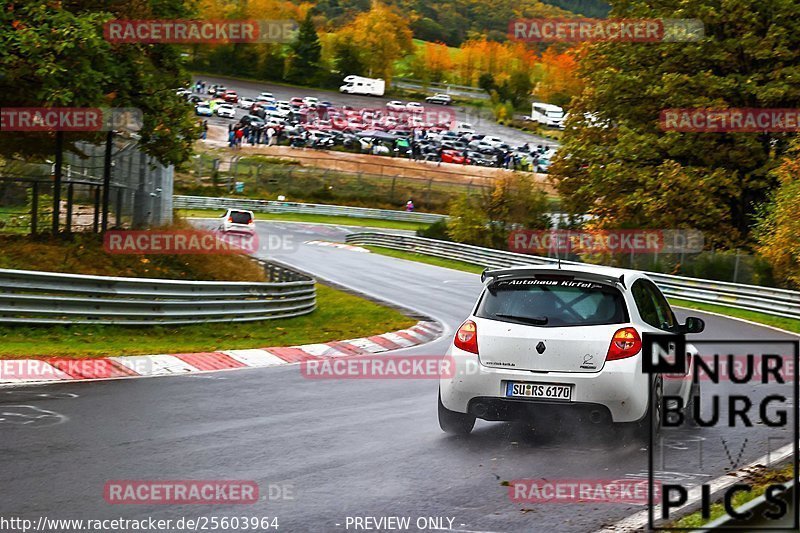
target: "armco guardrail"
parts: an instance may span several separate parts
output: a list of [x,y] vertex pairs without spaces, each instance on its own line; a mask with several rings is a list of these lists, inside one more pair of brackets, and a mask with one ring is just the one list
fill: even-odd
[[[730,283],[655,273],[647,273],[667,296],[695,302],[718,304],[741,309],[755,311],[783,317],[800,319],[800,292],[766,287]],[[418,237],[388,234],[375,232],[364,232],[347,235],[346,241],[351,244],[372,245],[381,246],[492,267],[531,264],[556,264],[558,259],[510,252]],[[582,264],[563,260],[561,264]]]
[[185,196],[175,195],[173,199],[173,208],[178,209],[220,209],[235,208],[267,213],[298,213],[373,219],[433,223],[447,217],[440,214],[398,211],[380,209],[320,204],[274,201],[217,197]]
[[43,324],[76,324],[175,325],[214,322],[242,322],[299,316],[312,312],[316,305],[315,279],[272,263],[266,263],[265,268],[271,282],[216,282],[94,276],[19,270],[0,269],[0,323]]
[[705,525],[701,529],[693,530],[693,533],[698,533],[710,530],[731,530],[735,528],[739,531],[746,531],[748,527],[755,531],[798,531],[794,529],[795,523],[794,495],[797,488],[796,480],[784,484],[786,490],[781,497],[787,504],[787,509],[783,516],[777,519],[771,519],[763,514],[767,511],[775,512],[775,506],[763,495],[751,501],[736,509],[737,513],[744,514],[750,513],[750,518],[743,520],[737,520],[729,515],[725,515]]

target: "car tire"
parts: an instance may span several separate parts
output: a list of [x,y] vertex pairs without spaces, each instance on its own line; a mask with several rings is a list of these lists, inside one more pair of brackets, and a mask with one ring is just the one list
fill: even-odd
[[441,429],[446,433],[457,435],[468,435],[474,427],[476,417],[465,413],[461,413],[449,410],[443,404],[441,400],[441,392],[439,392],[438,399],[438,420]]
[[690,392],[689,399],[682,412],[685,424],[692,427],[697,427],[698,425],[693,415],[694,406],[700,404],[701,400],[701,389],[699,383],[693,381]]
[[645,443],[649,442],[651,431],[651,425],[654,438],[660,434],[663,423],[663,378],[659,375],[653,384],[652,395],[649,399],[647,409],[643,418],[634,424],[634,431],[637,439]]

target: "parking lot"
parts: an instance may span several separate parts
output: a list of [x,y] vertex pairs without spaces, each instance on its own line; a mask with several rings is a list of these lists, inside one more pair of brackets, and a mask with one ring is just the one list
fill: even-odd
[[[284,125],[276,125],[276,129],[283,129],[278,139],[281,143],[317,148],[336,148],[365,153],[492,167],[500,167],[545,172],[558,145],[553,141],[498,124],[483,111],[457,106],[445,106],[426,103],[415,107],[404,101],[393,101],[383,97],[346,95],[331,91],[291,87],[277,84],[251,82],[217,77],[195,77],[194,82],[202,79],[208,89],[215,85],[222,85],[227,90],[236,92],[239,98],[257,99],[260,93],[269,92],[278,103],[295,101],[294,114],[283,119]],[[228,127],[238,123],[251,112],[234,104],[233,118],[225,118],[215,115],[205,118],[212,125]],[[300,103],[302,99],[314,102],[310,107]],[[266,143],[266,137],[256,140]],[[203,93],[202,98],[213,98]]]

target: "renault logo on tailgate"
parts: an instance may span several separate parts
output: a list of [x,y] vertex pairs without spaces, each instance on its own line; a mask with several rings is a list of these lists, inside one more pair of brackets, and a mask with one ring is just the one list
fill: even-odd
[[542,354],[546,349],[546,345],[543,343],[545,342],[540,341],[536,346],[536,351],[540,354]]

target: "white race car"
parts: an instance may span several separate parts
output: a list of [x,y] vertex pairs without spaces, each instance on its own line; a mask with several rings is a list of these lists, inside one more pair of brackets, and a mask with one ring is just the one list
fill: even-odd
[[700,385],[691,381],[697,349],[687,343],[688,374],[675,377],[644,373],[642,363],[642,333],[700,333],[704,328],[704,321],[690,316],[684,324],[679,324],[667,300],[653,282],[641,272],[594,266],[571,266],[565,268],[543,265],[510,268],[483,272],[484,288],[470,316],[458,329],[447,356],[453,368],[441,374],[438,412],[440,427],[447,433],[466,434],[471,431],[477,418],[493,421],[515,420],[555,420],[571,415],[591,423],[629,423],[640,437],[646,438],[651,430],[659,430],[663,422],[663,395],[681,396],[686,415],[700,396]]

